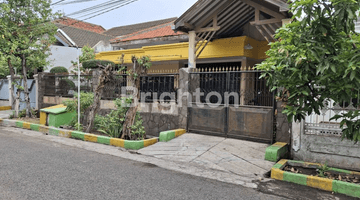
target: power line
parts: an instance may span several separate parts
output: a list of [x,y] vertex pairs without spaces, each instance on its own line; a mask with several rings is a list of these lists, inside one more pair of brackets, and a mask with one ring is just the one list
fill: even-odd
[[[101,12],[110,8],[113,8],[113,6],[117,6],[118,5],[118,1],[117,3],[113,3],[103,7],[105,7],[105,8],[98,10],[95,11],[81,16],[78,18],[80,18],[91,15]],[[130,0],[120,0],[121,4],[120,2],[120,5],[127,5],[126,2],[132,1]],[[122,1],[124,2],[121,2]],[[116,5],[113,5],[114,4]]]
[[110,0],[108,1],[103,3],[90,7],[77,11],[74,12],[67,15],[68,16],[70,16],[80,14],[84,12],[87,12],[101,8],[105,6],[111,5],[115,3],[118,3],[123,1],[125,0]]
[[88,18],[82,20],[87,20],[95,17],[106,13],[119,8],[134,2],[139,1],[137,0],[132,0],[132,1],[122,5],[109,10],[103,12]]
[[55,5],[64,1],[66,0],[60,0],[54,3],[50,4],[51,6],[54,5]]
[[93,1],[97,1],[95,0],[75,0],[73,1],[61,3],[56,4],[58,5],[66,5],[80,3]]

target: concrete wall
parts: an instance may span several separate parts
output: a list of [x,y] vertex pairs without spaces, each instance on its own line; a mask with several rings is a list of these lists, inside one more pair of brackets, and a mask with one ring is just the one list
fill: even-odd
[[7,100],[0,100],[0,106],[10,106],[10,102]]
[[360,144],[354,144],[354,142],[344,139],[342,142],[340,137],[312,135],[304,134],[304,123],[292,123],[292,149],[291,153],[294,160],[301,160],[311,162],[323,163],[327,162],[330,167],[337,167],[345,169],[360,171]]
[[52,45],[51,47],[50,45],[50,52],[51,54],[47,59],[50,63],[46,70],[45,71],[45,72],[49,72],[51,68],[59,66],[62,66],[68,69],[69,70],[72,66],[71,61],[77,61],[77,56],[78,58],[77,51],[81,54],[81,48],[77,49],[72,47],[56,46]]

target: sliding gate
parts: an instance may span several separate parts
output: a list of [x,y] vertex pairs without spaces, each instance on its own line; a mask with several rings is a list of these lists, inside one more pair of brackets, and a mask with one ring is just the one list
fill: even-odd
[[274,110],[274,96],[267,87],[264,79],[259,79],[261,72],[252,70],[240,70],[232,67],[225,69],[210,69],[206,70],[197,69],[190,73],[189,89],[191,98],[191,103],[188,107],[188,132],[213,135],[250,140],[271,143],[274,136],[273,126]]

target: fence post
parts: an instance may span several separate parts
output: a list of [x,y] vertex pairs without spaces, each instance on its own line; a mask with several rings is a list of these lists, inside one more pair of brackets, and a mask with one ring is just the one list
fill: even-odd
[[189,90],[190,78],[190,73],[189,75],[190,69],[188,68],[181,68],[179,71],[179,91],[178,95],[179,117],[179,128],[187,129],[188,109],[189,98],[188,100],[189,93],[188,95]]
[[11,76],[9,76],[11,75],[7,76],[8,82],[9,96],[9,106],[13,107],[12,108],[13,110],[15,105],[13,105],[13,97],[11,92],[11,88],[12,84]]
[[35,109],[38,110],[39,108],[39,101],[38,103],[39,97],[39,90],[38,92],[39,88],[39,84],[38,79],[39,75],[37,74],[33,76],[35,81],[35,90],[36,88],[35,93],[35,100],[36,104]]

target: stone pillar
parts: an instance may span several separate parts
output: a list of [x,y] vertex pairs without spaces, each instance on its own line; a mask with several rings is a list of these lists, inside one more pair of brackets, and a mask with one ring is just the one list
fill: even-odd
[[179,128],[186,129],[187,129],[188,106],[189,102],[189,82],[190,76],[189,72],[190,72],[189,68],[181,68],[179,72],[179,90],[178,94],[179,118]]
[[38,110],[39,108],[39,104],[38,99],[39,101],[39,95],[38,97],[39,93],[38,91],[39,89],[39,84],[38,77],[39,75],[37,74],[32,77],[34,77],[36,90],[35,93],[35,100],[36,104],[35,109]]
[[45,107],[44,104],[45,87],[45,85],[46,83],[44,79],[45,73],[41,72],[43,73],[39,73],[35,76],[37,76],[37,81],[36,90],[37,94],[36,95],[37,109],[41,109]]
[[291,136],[291,123],[288,122],[286,114],[284,114],[282,113],[283,109],[282,104],[284,103],[281,101],[277,101],[276,104],[277,110],[275,118],[276,116],[276,142],[284,142],[290,144]]
[[194,31],[189,31],[189,48],[188,63],[188,67],[191,68],[196,68],[196,32]]

